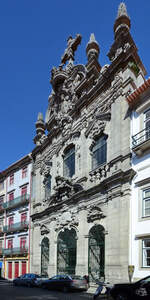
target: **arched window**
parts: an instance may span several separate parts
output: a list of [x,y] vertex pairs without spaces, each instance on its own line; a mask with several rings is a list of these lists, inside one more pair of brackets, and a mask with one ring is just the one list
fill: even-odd
[[51,193],[51,175],[48,175],[45,179],[45,197],[46,199],[50,197]]
[[63,173],[64,177],[72,177],[75,173],[75,146],[70,147],[68,150],[65,151],[64,156],[64,168]]
[[104,135],[100,137],[95,141],[95,144],[92,151],[93,152],[92,157],[92,169],[94,169],[103,164],[106,163],[107,157],[107,137],[108,136]]
[[77,239],[76,232],[73,228],[71,229],[65,229],[65,230],[60,232],[58,236],[57,243],[57,273],[62,274],[75,274],[76,266],[76,255]]
[[89,240],[88,259],[89,257],[88,266],[88,271],[91,282],[101,278],[103,280],[105,277],[105,244],[104,227],[101,225],[95,225],[90,229],[89,234]]

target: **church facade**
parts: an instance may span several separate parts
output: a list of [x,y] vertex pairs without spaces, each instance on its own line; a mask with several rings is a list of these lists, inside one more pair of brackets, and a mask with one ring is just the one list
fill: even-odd
[[47,274],[51,276],[60,273],[89,275],[91,282],[100,277],[112,282],[128,280],[128,266],[130,262],[130,215],[131,181],[135,173],[131,166],[130,128],[131,124],[130,115],[130,109],[126,97],[144,82],[145,69],[137,52],[137,48],[130,33],[130,21],[125,4],[121,3],[118,10],[118,14],[114,24],[114,41],[108,54],[110,64],[101,66],[98,60],[100,49],[93,33],[86,47],[87,65],[74,65],[74,54],[82,40],[81,35],[77,34],[75,38],[69,37],[67,43],[67,47],[61,59],[61,64],[56,68],[52,68],[51,77],[52,92],[49,99],[45,120],[40,112],[36,124],[35,147],[32,152],[33,167],[32,174],[31,226],[30,257],[31,272]]

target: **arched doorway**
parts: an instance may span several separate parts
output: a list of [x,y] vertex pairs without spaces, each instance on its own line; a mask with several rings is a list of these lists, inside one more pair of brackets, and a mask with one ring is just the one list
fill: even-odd
[[49,258],[49,239],[46,237],[44,237],[41,243],[41,274],[46,275],[48,274],[48,270]]
[[65,229],[65,230],[60,232],[58,236],[57,245],[57,273],[60,274],[64,273],[69,274],[75,274],[76,262],[76,240],[77,240],[76,236],[76,232],[74,229],[68,230],[70,229]]
[[105,256],[105,242],[104,231],[104,227],[100,225],[96,225],[92,227],[89,232],[89,243],[88,264],[88,270],[89,276],[91,281],[95,281],[97,279],[104,278],[105,276],[104,270],[105,262],[104,260]]

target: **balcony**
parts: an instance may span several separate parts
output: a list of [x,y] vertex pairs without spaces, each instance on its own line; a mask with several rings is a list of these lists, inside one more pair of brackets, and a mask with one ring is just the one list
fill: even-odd
[[23,231],[28,229],[28,225],[29,225],[28,221],[23,221],[25,222],[19,222],[9,225],[3,226],[3,232],[5,233],[9,233],[9,232],[13,233],[14,232]]
[[28,202],[29,202],[30,196],[31,195],[26,194],[24,195],[22,195],[16,198],[14,198],[14,199],[3,203],[2,205],[4,209],[8,210],[24,204]]
[[9,248],[11,249],[7,248],[4,249],[3,247],[2,252],[3,256],[7,256],[20,255],[26,255],[28,252],[28,247],[15,247],[13,248]]
[[139,156],[141,156],[146,150],[150,149],[150,127],[146,128],[136,134],[137,135],[132,136],[132,148],[135,153]]

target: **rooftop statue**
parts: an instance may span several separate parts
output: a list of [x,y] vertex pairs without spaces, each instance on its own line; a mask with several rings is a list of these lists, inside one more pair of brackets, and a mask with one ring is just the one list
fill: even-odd
[[78,46],[81,42],[81,35],[79,34],[78,33],[74,39],[73,40],[72,36],[69,36],[68,40],[67,38],[67,48],[66,48],[64,53],[61,58],[61,66],[63,66],[68,61],[73,64],[74,58],[74,53],[77,49]]

